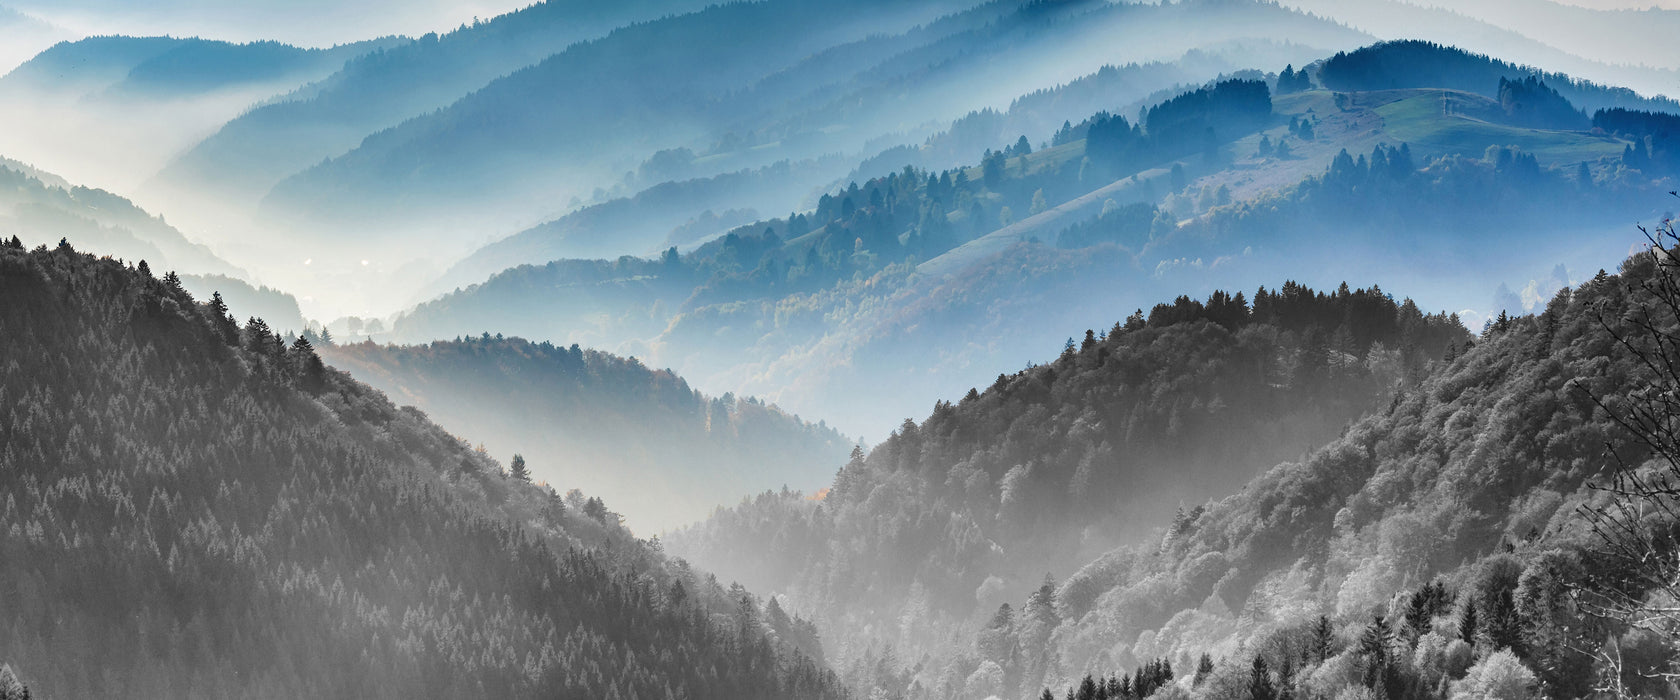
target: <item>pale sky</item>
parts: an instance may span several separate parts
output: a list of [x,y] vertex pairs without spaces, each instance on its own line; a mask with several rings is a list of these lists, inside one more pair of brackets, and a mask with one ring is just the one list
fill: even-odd
[[[197,36],[234,41],[271,39],[302,46],[324,46],[395,34],[417,36],[432,31],[445,32],[477,17],[487,19],[529,5],[538,0],[148,0],[0,0],[0,4],[48,21],[78,36],[108,34]],[[1680,11],[1680,0],[1554,0],[1563,3],[1599,9],[1645,9],[1655,7]],[[1453,7],[1453,0],[1405,0],[1422,4]]]
[[1562,3],[1597,9],[1647,9],[1655,7],[1665,9],[1680,9],[1680,0],[1555,0]]
[[154,0],[145,3],[130,0],[0,0],[0,4],[49,22],[76,35],[113,34],[195,36],[240,42],[269,39],[302,46],[325,46],[396,34],[414,36],[433,31],[444,32],[476,18],[487,19],[529,5],[536,0]]

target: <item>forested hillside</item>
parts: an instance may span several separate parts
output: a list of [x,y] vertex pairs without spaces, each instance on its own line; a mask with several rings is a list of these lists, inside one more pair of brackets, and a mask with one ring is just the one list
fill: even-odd
[[[0,557],[0,655],[35,697],[302,697],[843,698],[807,625],[737,587],[728,590],[626,532],[601,500],[529,483],[423,417],[323,364],[305,340],[286,346],[259,319],[240,325],[215,303],[198,303],[169,275],[60,247],[26,250],[14,240],[0,247]],[[21,692],[6,671],[0,693]]]
[[[1518,692],[1570,698],[1620,683],[1631,693],[1665,692],[1650,672],[1663,663],[1664,625],[1629,630],[1623,618],[1592,613],[1621,590],[1639,601],[1654,583],[1592,526],[1619,521],[1602,508],[1618,496],[1609,490],[1618,461],[1639,469],[1655,454],[1628,429],[1639,411],[1661,408],[1647,399],[1672,348],[1654,339],[1675,329],[1671,304],[1674,270],[1646,253],[1628,260],[1618,275],[1604,275],[1557,294],[1540,314],[1498,320],[1474,347],[1447,360],[1421,382],[1403,389],[1388,408],[1362,419],[1320,450],[1272,469],[1238,494],[1181,514],[1155,542],[1110,553],[1088,564],[1036,603],[1053,606],[1054,629],[1045,667],[1048,679],[1062,687],[1089,670],[1115,671],[1161,657],[1185,674],[1205,652],[1222,661],[1193,695],[1217,698],[1261,673],[1295,695],[1334,696],[1347,686],[1382,686],[1390,697],[1480,696],[1492,681]],[[1655,509],[1628,521],[1628,534],[1668,532],[1673,520]],[[1649,556],[1660,557],[1671,547],[1657,534]]]
[[[1149,130],[1105,113],[1095,117],[1096,151],[1082,138],[1093,126],[1069,127],[1060,145],[1036,151],[1023,137],[984,154],[979,165],[932,172],[906,168],[820,196],[812,210],[741,226],[684,254],[672,248],[657,259],[565,260],[507,270],[486,282],[420,305],[393,325],[398,339],[454,336],[462,328],[494,327],[529,337],[563,338],[628,354],[658,353],[686,376],[714,377],[724,370],[763,377],[763,366],[789,378],[779,385],[800,387],[803,394],[836,380],[828,370],[855,368],[860,379],[879,379],[920,361],[887,347],[910,313],[946,313],[921,325],[929,332],[947,323],[954,330],[999,320],[1000,308],[943,310],[940,303],[980,301],[992,292],[963,287],[989,283],[984,272],[947,283],[938,276],[912,277],[917,262],[941,256],[1019,216],[1023,218],[1143,169],[1178,158],[1197,159],[1272,120],[1268,87],[1259,80],[1226,80],[1192,90],[1144,110]],[[1021,268],[1022,300],[1041,294],[1053,309],[1059,296],[1043,292],[1051,284],[1078,286],[1085,276],[1043,280],[1070,262],[1003,255],[999,262]],[[829,402],[826,415],[855,417],[854,410],[880,415],[882,406],[870,400],[842,408]],[[1096,256],[1103,270],[1125,269],[1125,255]],[[980,339],[966,331],[959,336],[966,344]],[[812,354],[851,353],[822,359]]]
[[0,62],[0,102],[0,698],[551,698],[609,700],[1680,700],[1680,156],[1680,52],[1663,53],[1680,9],[1613,10],[1599,0],[415,0],[0,0]]
[[787,485],[811,489],[829,482],[853,445],[827,426],[812,425],[754,398],[729,395],[713,398],[698,393],[671,371],[650,369],[636,360],[591,350],[486,335],[414,346],[375,345],[371,342],[320,348],[324,359],[404,404],[412,404],[458,434],[471,435],[495,455],[507,459],[519,452],[535,478],[576,486],[615,505],[637,532],[651,534],[701,520],[718,503],[730,502],[741,494]]
[[[817,503],[765,494],[668,541],[671,547],[769,590],[788,590],[791,609],[821,610],[831,635],[875,642],[845,672],[853,683],[898,697],[1079,697],[1351,697],[1576,697],[1615,683],[1633,693],[1663,693],[1666,622],[1631,629],[1616,600],[1660,607],[1666,594],[1659,565],[1673,524],[1654,495],[1639,512],[1613,507],[1617,463],[1640,469],[1670,437],[1641,443],[1627,425],[1665,425],[1664,398],[1647,390],[1671,356],[1675,322],[1673,269],[1642,253],[1620,271],[1559,292],[1539,314],[1500,318],[1473,340],[1453,324],[1401,322],[1413,339],[1398,345],[1443,351],[1409,360],[1378,342],[1363,353],[1338,349],[1410,315],[1369,294],[1258,296],[1252,308],[1181,300],[1068,350],[1061,359],[948,405],[852,462]],[[1197,357],[1198,374],[1127,353],[1138,344],[1161,345],[1178,328],[1218,338],[1222,323],[1238,327],[1238,339],[1327,319],[1348,318],[1329,345],[1297,347],[1291,390],[1318,375],[1338,387],[1381,366],[1394,368],[1366,412],[1343,407],[1327,444],[1267,470],[1233,496],[1183,500],[1172,517],[1154,517],[1155,535],[1068,568],[1055,563],[1076,544],[1116,535],[1115,510],[1157,511],[1175,499],[1146,477],[1163,468],[1174,484],[1205,482],[1209,451],[1226,440],[1257,461],[1284,442],[1256,431],[1282,415],[1276,406],[1253,412],[1231,380],[1189,383],[1224,365]],[[1116,396],[1176,400],[1167,425],[1150,424],[1139,411],[1116,411]],[[1247,373],[1276,388],[1275,370],[1260,364]],[[1161,386],[1133,390],[1127,376],[1157,377]],[[1175,446],[1165,457],[1147,450],[1152,441]],[[1623,550],[1608,546],[1606,534],[1621,532]],[[1037,541],[1022,535],[1056,530],[1062,535]],[[1162,350],[1167,359],[1187,354],[1194,346]]]
[[1318,71],[1318,80],[1328,88],[1341,91],[1360,91],[1408,88],[1442,88],[1462,90],[1497,98],[1503,81],[1533,79],[1547,83],[1575,106],[1589,112],[1612,107],[1647,109],[1676,109],[1676,103],[1669,99],[1644,97],[1630,89],[1604,86],[1558,73],[1517,65],[1457,48],[1421,41],[1391,41],[1337,54],[1323,62]]
[[1272,465],[1333,438],[1352,418],[1386,405],[1396,387],[1416,380],[1444,355],[1470,341],[1455,317],[1423,313],[1409,301],[1398,304],[1378,289],[1317,292],[1289,282],[1276,291],[1262,288],[1252,297],[1216,292],[1206,303],[1183,297],[1074,343],[1055,362],[1000,377],[985,392],[973,391],[956,403],[941,401],[923,423],[908,422],[866,456],[857,453],[819,502],[768,493],[667,540],[672,549],[762,590],[786,591],[796,607],[816,614],[824,629],[859,653],[868,639],[892,641],[906,662],[929,655],[940,664],[948,662],[949,640],[982,614],[1038,585],[1044,571],[1069,571],[1111,545],[1139,540],[1177,504],[1196,503],[1231,492]]
[[[1229,276],[1266,284],[1260,271],[1291,262],[1322,271],[1318,284],[1335,285],[1337,274],[1423,285],[1466,285],[1447,273],[1468,270],[1496,278],[1528,266],[1555,267],[1554,251],[1586,245],[1581,232],[1608,229],[1606,211],[1641,211],[1672,174],[1674,148],[1663,115],[1612,109],[1593,113],[1601,128],[1585,132],[1586,118],[1545,81],[1489,76],[1488,97],[1457,91],[1405,90],[1335,93],[1315,88],[1311,74],[1288,67],[1274,78],[1248,74],[1169,94],[1130,117],[1105,111],[1065,124],[1041,144],[1021,136],[1002,141],[965,166],[931,171],[911,166],[835,188],[818,197],[811,209],[744,225],[686,252],[671,249],[658,258],[572,259],[516,268],[417,306],[394,323],[395,337],[410,343],[484,326],[529,337],[581,343],[667,365],[699,384],[747,389],[799,412],[882,433],[920,404],[891,404],[849,390],[862,382],[882,382],[930,395],[950,395],[987,378],[976,367],[1017,367],[1062,340],[1068,326],[1100,322],[1113,308],[1190,288],[1210,289]],[[579,235],[592,217],[649,209],[653,202],[630,201],[519,236],[486,251],[553,250],[545,234]],[[1504,225],[1524,229],[1525,247],[1485,232]],[[1099,84],[1148,79],[1142,68],[1116,70]],[[976,116],[962,122],[982,132],[995,117]],[[941,136],[922,155],[937,162],[944,141]],[[1427,266],[1395,265],[1422,257]]]
[[[1497,57],[1513,65],[1537,66],[1605,84],[1630,88],[1646,95],[1671,93],[1676,73],[1674,60],[1640,48],[1639,36],[1662,31],[1662,26],[1675,22],[1675,10],[1657,10],[1642,19],[1640,13],[1613,10],[1607,5],[1577,7],[1557,0],[1469,0],[1451,5],[1429,5],[1399,0],[1360,0],[1351,3],[1332,0],[1290,0],[1287,5],[1367,32],[1381,40],[1397,42],[1423,41]],[[1529,32],[1550,13],[1559,24],[1546,32]],[[1554,16],[1572,11],[1595,16],[1566,19]],[[1617,44],[1615,51],[1602,51],[1602,44]],[[1638,60],[1624,58],[1630,52],[1646,56]],[[1495,12],[1476,12],[1503,5]]]
[[[773,0],[728,4],[623,27],[496,79],[443,108],[364,135],[326,161],[283,143],[309,137],[311,115],[299,114],[294,131],[287,101],[257,110],[211,139],[172,172],[200,167],[207,174],[253,156],[258,162],[205,184],[208,191],[239,179],[275,167],[291,174],[268,190],[253,221],[246,196],[187,208],[196,214],[219,210],[218,226],[251,227],[332,244],[373,262],[366,270],[276,265],[270,255],[254,256],[260,274],[286,275],[288,286],[348,285],[346,277],[380,280],[356,290],[385,311],[397,308],[461,256],[523,230],[515,245],[496,245],[464,275],[456,268],[436,290],[473,283],[506,266],[568,257],[652,254],[670,229],[709,210],[779,212],[807,207],[809,197],[877,155],[919,145],[970,113],[986,113],[1025,96],[1036,97],[1008,122],[969,121],[959,139],[944,138],[919,167],[943,169],[971,161],[1003,137],[1045,139],[1057,126],[1103,108],[1132,110],[1159,90],[1198,84],[1251,66],[1301,63],[1368,40],[1357,32],[1264,2],[1124,3],[930,0],[874,6]],[[589,207],[664,187],[641,202],[647,210],[618,226],[592,215],[533,228]],[[1124,80],[1081,81],[1108,66],[1133,66]],[[921,159],[894,159],[887,167],[876,161],[860,177],[884,174]],[[343,143],[352,131],[334,126],[322,138]],[[684,203],[700,187],[711,193],[702,206]],[[753,42],[715,40],[732,32],[751,34]],[[189,182],[170,176],[165,189]],[[253,130],[259,112],[269,124]]]

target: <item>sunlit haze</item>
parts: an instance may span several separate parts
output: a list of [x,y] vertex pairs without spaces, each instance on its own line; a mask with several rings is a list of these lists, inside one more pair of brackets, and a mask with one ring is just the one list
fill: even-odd
[[1680,233],[1680,0],[0,0],[0,700],[171,698],[738,700],[1525,700],[1680,698],[1680,443]]

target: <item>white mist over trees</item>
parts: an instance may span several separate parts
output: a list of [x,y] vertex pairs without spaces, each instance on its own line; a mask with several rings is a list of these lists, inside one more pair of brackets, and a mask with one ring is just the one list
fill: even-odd
[[1680,10],[1598,10],[1540,0],[1289,2],[1250,0],[811,0],[482,3],[0,1],[0,62],[22,51],[0,84],[0,697],[465,697],[1140,700],[1674,697],[1674,408],[1676,308],[1671,193],[1680,177],[1680,103],[1665,96],[1680,62],[1641,54],[1680,26]]

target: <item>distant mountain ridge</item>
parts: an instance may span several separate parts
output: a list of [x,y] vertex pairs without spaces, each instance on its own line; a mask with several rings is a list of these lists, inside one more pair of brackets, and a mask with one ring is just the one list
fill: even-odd
[[0,77],[0,90],[14,90],[24,86],[44,92],[115,90],[125,93],[159,95],[213,91],[248,83],[278,82],[286,79],[305,80],[333,72],[349,58],[391,41],[375,40],[324,49],[306,49],[270,41],[241,44],[194,38],[105,36],[61,42]]
[[[1113,69],[1061,90],[1021,101],[1020,113],[975,113],[916,149],[889,149],[865,166],[877,175],[825,191],[811,209],[743,225],[691,250],[613,259],[565,259],[518,267],[420,304],[394,321],[395,337],[411,343],[484,325],[526,337],[582,343],[673,367],[700,386],[738,388],[864,433],[891,430],[877,398],[854,400],[845,387],[889,375],[897,386],[950,393],[988,379],[987,368],[1017,367],[1031,358],[1030,348],[1059,345],[1058,326],[1090,320],[1103,300],[1137,304],[1180,285],[1211,285],[1214,266],[1259,285],[1274,266],[1311,259],[1313,269],[1408,281],[1429,290],[1471,288],[1457,273],[1524,274],[1557,266],[1559,251],[1592,244],[1607,260],[1623,246],[1603,245],[1606,211],[1637,211],[1674,171],[1670,142],[1656,137],[1658,122],[1591,129],[1591,119],[1559,92],[1604,104],[1667,104],[1549,74],[1545,78],[1474,54],[1423,43],[1385,43],[1331,57],[1308,69],[1346,90],[1277,88],[1277,78],[1253,73],[1196,88],[1160,90],[1143,102],[1069,121],[1041,141],[991,135],[1035,123],[1060,99],[1075,109],[1103,85],[1130,92],[1175,79],[1172,67],[1145,65]],[[622,200],[506,240],[484,253],[553,251],[566,236],[614,231],[588,222],[593,214],[653,212],[653,201]],[[1474,87],[1474,94],[1441,87],[1392,89],[1380,67],[1405,57],[1426,74],[1413,81]],[[1482,320],[1495,314],[1491,285],[1450,303]],[[1502,223],[1526,227],[1525,245],[1515,254],[1502,238],[1479,233]],[[925,171],[914,162],[944,163],[986,141],[991,154]],[[1149,113],[1171,104],[1188,126],[1150,125]],[[1269,102],[1235,99],[1258,90],[1220,86],[1266,86]],[[1229,114],[1215,104],[1227,99],[1250,106]],[[1431,261],[1417,268],[1393,264],[1416,255]],[[909,403],[885,415],[920,410]],[[1125,116],[1142,111],[1144,126]]]
[[19,237],[30,245],[56,244],[61,237],[131,261],[149,260],[163,269],[178,269],[187,273],[213,274],[245,277],[245,273],[215,255],[208,247],[190,240],[159,217],[153,216],[127,199],[103,190],[73,185],[59,177],[13,161],[0,159],[0,234]]
[[544,59],[574,43],[608,33],[617,26],[699,8],[699,3],[682,0],[643,0],[601,4],[563,0],[550,0],[454,31],[398,42],[349,62],[332,75],[238,116],[170,164],[152,187],[176,191],[193,190],[253,203],[283,177],[350,149],[368,135],[446,105],[501,76]]
[[474,438],[504,460],[522,452],[535,478],[577,486],[614,504],[638,533],[651,534],[696,522],[739,494],[788,485],[810,489],[831,480],[854,444],[826,426],[812,425],[751,397],[707,397],[670,372],[650,369],[637,360],[579,348],[484,335],[415,346],[376,345],[369,342],[320,348],[323,359],[403,403],[415,405],[440,424]]

